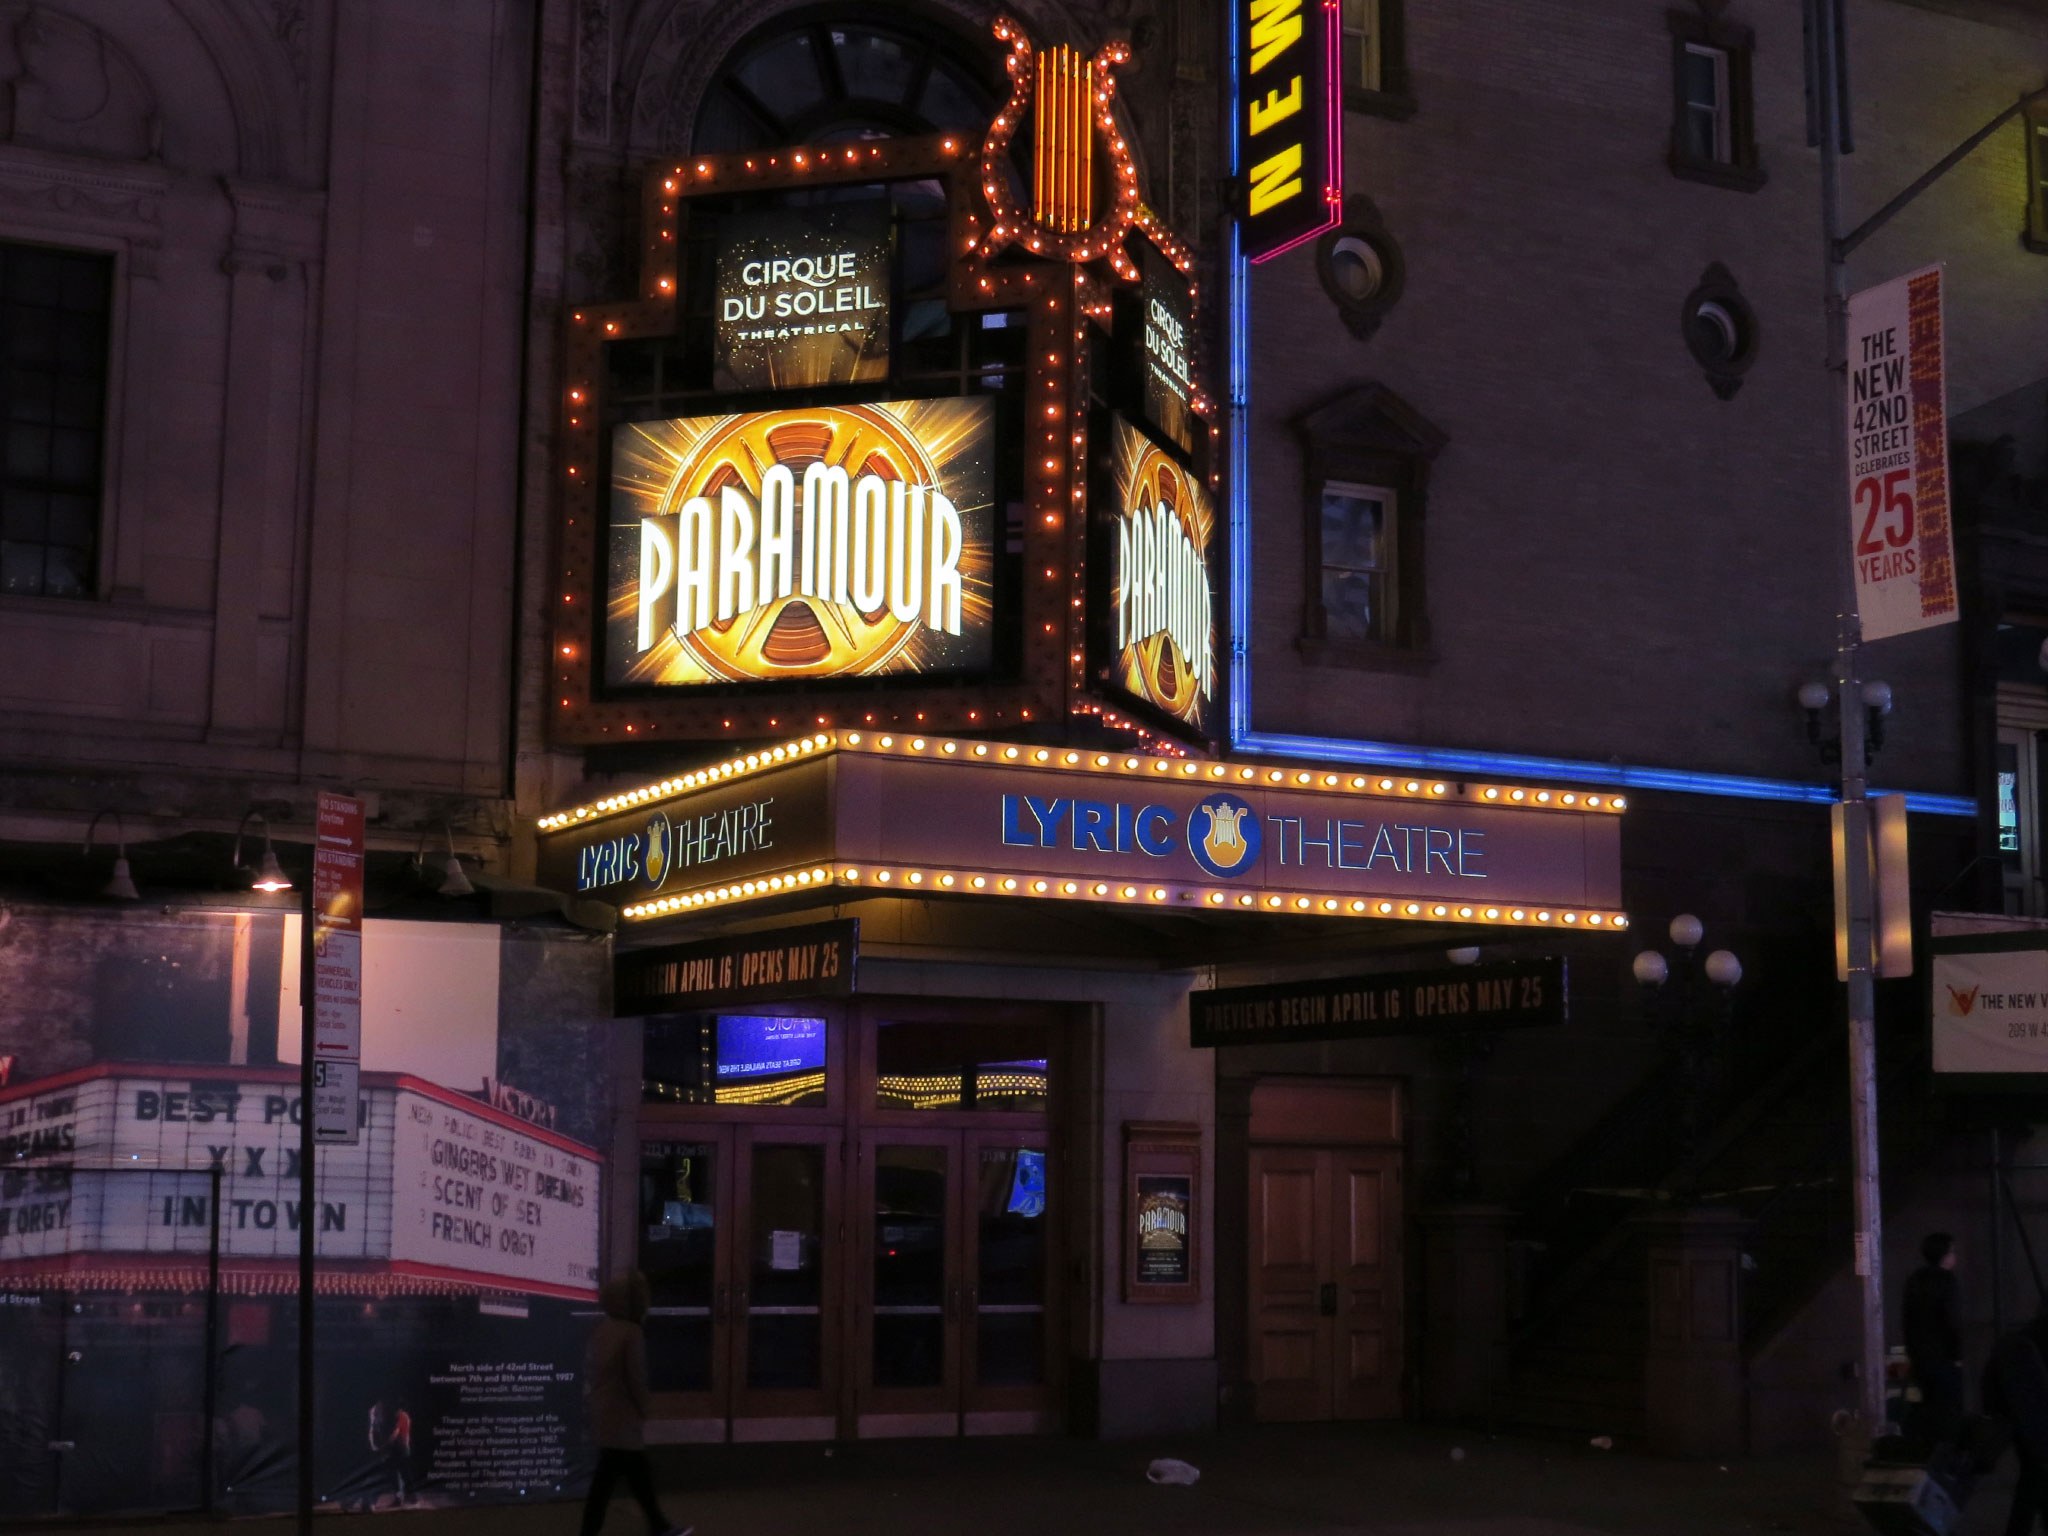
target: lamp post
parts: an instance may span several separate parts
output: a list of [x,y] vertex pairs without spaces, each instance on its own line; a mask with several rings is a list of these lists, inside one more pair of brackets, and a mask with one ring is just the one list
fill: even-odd
[[1726,1040],[1731,1014],[1730,999],[1743,970],[1739,957],[1727,949],[1715,949],[1701,961],[1696,956],[1705,928],[1697,916],[1682,912],[1672,919],[1667,930],[1675,954],[1670,957],[1653,948],[1636,954],[1630,969],[1649,996],[1663,1000],[1667,1016],[1666,1041],[1677,1057],[1680,1076],[1679,1126],[1681,1166],[1696,1154],[1712,1114],[1719,1109],[1725,1088]]
[[[1855,1227],[1853,1255],[1862,1311],[1858,1431],[1873,1438],[1884,1420],[1885,1350],[1874,1031],[1875,945],[1864,710],[1841,710],[1837,760],[1841,768],[1835,915],[1842,972],[1846,978]],[[1856,227],[1843,233],[1840,203],[1840,156],[1852,148],[1844,0],[1804,0],[1809,144],[1819,150],[1827,366],[1831,379],[1831,416],[1826,429],[1836,498],[1846,486],[1848,258],[1854,251],[2012,119],[2048,97],[2048,88],[2025,92]],[[1838,610],[1837,700],[1869,699],[1858,678],[1862,635],[1851,565],[1837,562],[1843,600]],[[1834,521],[1841,527],[1841,502],[1831,497]]]

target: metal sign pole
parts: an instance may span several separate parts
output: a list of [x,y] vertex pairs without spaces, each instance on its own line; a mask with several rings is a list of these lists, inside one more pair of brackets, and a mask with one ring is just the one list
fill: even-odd
[[312,878],[307,878],[301,912],[300,977],[301,1006],[299,1156],[297,1442],[298,1447],[297,1520],[298,1536],[310,1536],[314,1501],[314,1391],[315,1157],[314,1116],[316,995],[314,941],[315,898]]
[[[1884,1418],[1885,1362],[1881,1194],[1879,1181],[1874,1006],[1873,898],[1866,774],[1866,724],[1859,667],[1860,633],[1852,571],[1845,565],[1842,570],[1847,596],[1840,615],[1836,674],[1844,851],[1839,874],[1846,925],[1846,963],[1855,1268],[1862,1300],[1859,1412],[1867,1432],[1874,1435]],[[1826,346],[1834,410],[1828,426],[1830,504],[1836,524],[1841,523],[1839,494],[1847,482],[1847,346],[1848,286],[1839,215],[1839,159],[1847,118],[1841,9],[1836,0],[1812,0],[1809,11],[1816,46],[1812,79],[1817,107],[1826,285]]]

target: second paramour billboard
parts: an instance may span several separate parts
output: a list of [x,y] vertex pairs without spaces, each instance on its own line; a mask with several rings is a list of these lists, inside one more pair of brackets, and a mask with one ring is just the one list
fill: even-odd
[[789,408],[624,424],[613,436],[604,673],[610,686],[691,687],[709,684],[868,678],[896,674],[970,674],[989,667],[993,586],[992,401],[955,398]]

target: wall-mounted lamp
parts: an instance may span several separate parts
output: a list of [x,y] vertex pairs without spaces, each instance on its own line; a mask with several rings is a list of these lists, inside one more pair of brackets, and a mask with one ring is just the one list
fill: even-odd
[[[1826,682],[1812,681],[1799,686],[1797,701],[1806,714],[1807,734],[1824,764],[1838,764],[1841,756],[1839,723],[1832,737],[1824,733],[1823,714],[1835,700],[1834,688]],[[1884,720],[1894,707],[1891,687],[1883,681],[1871,680],[1860,684],[1861,703],[1866,712],[1864,763],[1867,768],[1884,745]]]
[[1454,966],[1467,967],[1476,964],[1481,956],[1481,949],[1477,946],[1463,946],[1445,950],[1446,959]]
[[139,893],[132,877],[129,863],[125,851],[125,824],[119,811],[102,811],[95,814],[89,824],[82,851],[88,858],[92,851],[94,834],[102,819],[111,815],[116,823],[117,856],[114,862],[109,880],[98,894],[106,898],[127,901],[139,901]]
[[[260,891],[275,892],[292,889],[293,883],[283,870],[276,857],[265,817],[253,808],[245,814],[237,831],[231,865],[237,873],[251,873],[251,888]],[[253,820],[262,828],[263,847],[260,859],[253,869],[242,861],[242,839]]]
[[[436,890],[440,896],[452,898],[473,895],[475,889],[463,869],[460,858],[453,845],[452,831],[444,822],[443,827],[446,855],[442,865],[442,878]],[[413,869],[424,878],[425,870],[427,832],[423,831],[413,860]]]

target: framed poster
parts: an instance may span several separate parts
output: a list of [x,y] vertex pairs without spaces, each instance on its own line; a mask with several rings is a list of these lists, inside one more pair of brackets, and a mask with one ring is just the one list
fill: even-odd
[[1201,1299],[1201,1129],[1193,1122],[1125,1122],[1123,1244],[1124,1300],[1137,1303],[1195,1303]]

